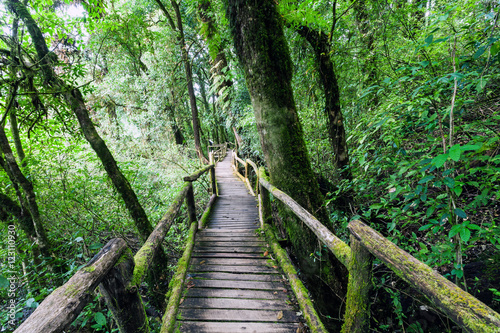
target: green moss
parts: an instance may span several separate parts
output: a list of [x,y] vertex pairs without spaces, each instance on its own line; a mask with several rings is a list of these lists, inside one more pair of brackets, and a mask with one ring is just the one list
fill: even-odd
[[93,266],[87,266],[89,267],[85,267],[81,269],[83,272],[87,272],[90,273],[94,271],[95,271],[95,267]]
[[161,333],[171,333],[175,331],[175,327],[176,317],[184,283],[192,252],[194,247],[195,235],[197,228],[197,222],[192,222],[184,253],[180,260],[179,260],[176,272],[169,284],[169,297],[167,307],[164,315],[162,319],[162,324]]
[[264,227],[266,237],[271,246],[271,248],[275,255],[282,269],[287,275],[291,286],[297,299],[303,314],[312,332],[327,332],[327,331],[315,310],[307,290],[298,277],[295,268],[288,258],[286,251],[282,249],[278,243],[270,226],[266,224]]
[[153,245],[150,243],[146,242],[136,254],[134,257],[134,262],[135,264],[134,269],[133,276],[129,285],[126,289],[132,288],[141,284],[146,274],[149,267],[148,262],[148,258],[152,257],[154,252]]
[[80,291],[80,289],[75,285],[70,285],[66,287],[66,291],[64,292],[64,296],[71,297],[73,297],[77,295]]

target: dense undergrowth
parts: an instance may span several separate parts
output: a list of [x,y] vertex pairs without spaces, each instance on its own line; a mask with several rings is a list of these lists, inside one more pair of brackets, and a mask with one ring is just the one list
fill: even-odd
[[[2,331],[15,327],[30,314],[46,296],[69,279],[74,273],[91,259],[111,238],[123,238],[134,252],[142,246],[133,223],[121,199],[114,189],[102,166],[89,146],[78,139],[66,137],[50,137],[50,145],[43,144],[47,138],[32,140],[25,147],[29,169],[29,176],[34,182],[44,224],[48,227],[48,236],[54,244],[54,256],[44,258],[38,263],[34,263],[30,254],[33,244],[27,242],[22,231],[17,229],[15,261],[13,267],[4,264],[0,271],[2,310],[0,316]],[[115,140],[111,137],[107,140],[119,160],[120,166],[131,183],[153,224],[164,215],[183,182],[183,177],[199,169],[200,163],[186,147],[166,144],[159,146],[153,151],[151,147],[132,137]],[[96,290],[94,301],[87,305],[71,328],[75,331],[113,331],[111,315]],[[177,220],[166,237],[164,244],[169,257],[170,274],[174,273],[176,260],[181,256],[186,234],[186,214],[184,206]],[[198,212],[202,212],[207,200],[208,181],[205,177],[195,183]],[[8,258],[8,224],[1,224],[1,256]],[[153,322],[161,315],[154,306],[148,304],[149,296],[148,288],[145,284],[141,290]],[[13,325],[9,324],[10,317],[6,301],[15,298],[16,318]],[[14,298],[9,295],[9,279],[16,276]],[[8,178],[0,180],[9,191]]]

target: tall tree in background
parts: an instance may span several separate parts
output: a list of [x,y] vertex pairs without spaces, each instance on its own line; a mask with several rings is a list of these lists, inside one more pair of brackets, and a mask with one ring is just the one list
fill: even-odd
[[349,157],[344,122],[340,102],[340,95],[338,83],[333,63],[330,57],[331,52],[330,43],[327,35],[322,32],[307,26],[301,25],[296,28],[298,34],[306,39],[313,49],[316,60],[316,66],[320,81],[322,85],[325,99],[325,106],[324,110],[327,117],[328,128],[330,140],[334,153],[334,159],[336,166],[340,169],[343,177],[348,179],[352,178],[351,172],[348,168],[349,164]]
[[195,148],[198,156],[204,163],[208,163],[207,159],[204,155],[202,150],[200,136],[200,125],[197,105],[193,82],[193,77],[192,66],[189,57],[188,50],[188,46],[186,43],[184,33],[182,18],[179,5],[175,0],[171,0],[171,4],[174,10],[177,23],[176,25],[172,17],[166,8],[160,0],[155,0],[166,17],[173,31],[178,31],[178,40],[180,45],[182,61],[184,65],[189,97],[189,100],[192,114],[193,136],[194,136]]
[[[261,144],[272,183],[285,192],[328,227],[332,228],[323,204],[323,198],[312,169],[303,137],[302,127],[298,117],[291,84],[292,74],[292,65],[280,18],[272,0],[256,2],[249,0],[229,0],[226,9],[234,39],[235,48],[244,72],[254,111]],[[299,221],[289,216],[284,222],[289,238],[305,275],[312,279],[321,274],[320,263],[310,256],[317,249],[317,239],[313,233]],[[335,259],[331,258],[322,268],[328,267],[329,273],[324,278],[337,295],[342,295],[345,287],[345,273]]]
[[[133,219],[142,239],[146,240],[153,228],[146,214],[130,184],[119,168],[113,156],[104,141],[97,132],[93,123],[89,116],[87,108],[82,94],[79,89],[67,84],[58,77],[54,71],[53,66],[56,62],[55,54],[49,52],[45,39],[40,29],[24,4],[17,0],[9,0],[7,3],[11,11],[24,22],[33,41],[41,68],[42,74],[46,83],[56,91],[60,93],[68,106],[75,113],[85,137],[95,151],[102,163],[107,173],[116,189],[123,199],[128,210]],[[161,268],[166,264],[166,258],[163,252],[159,252],[157,260]],[[35,217],[32,221],[36,224]]]

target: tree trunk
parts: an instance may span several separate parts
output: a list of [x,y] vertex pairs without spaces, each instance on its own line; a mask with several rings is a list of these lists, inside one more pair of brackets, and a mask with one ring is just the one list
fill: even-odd
[[9,0],[8,3],[14,11],[26,24],[31,37],[35,45],[38,57],[42,65],[46,82],[51,86],[62,91],[62,95],[66,103],[73,111],[76,115],[85,137],[99,157],[114,185],[122,197],[131,215],[134,220],[142,238],[145,241],[153,229],[149,221],[145,212],[139,202],[135,193],[127,180],[119,169],[115,160],[105,143],[96,130],[89,116],[84,99],[79,89],[69,86],[59,79],[54,72],[51,66],[51,57],[44,38],[39,28],[24,5],[17,0]]
[[0,151],[4,153],[5,159],[4,163],[10,177],[12,177],[11,181],[19,185],[23,190],[30,213],[36,235],[37,242],[41,251],[45,254],[49,254],[51,251],[51,246],[42,223],[36,199],[35,191],[34,191],[32,183],[26,178],[18,166],[4,130],[4,126],[0,126]]
[[208,164],[208,159],[204,156],[203,151],[201,147],[200,132],[200,128],[197,104],[193,84],[193,78],[192,69],[187,50],[187,46],[185,40],[181,15],[179,6],[175,0],[170,0],[176,14],[178,28],[182,59],[184,64],[186,78],[187,82],[190,106],[191,108],[193,128],[193,133],[195,144],[195,148],[198,156],[204,163]]
[[[233,35],[237,55],[244,70],[247,86],[250,93],[261,143],[272,183],[285,192],[328,227],[332,228],[323,204],[323,199],[310,164],[308,153],[304,142],[302,128],[297,113],[291,84],[292,74],[292,65],[282,27],[282,22],[272,0],[265,0],[257,2],[249,0],[229,0],[226,9]],[[346,273],[334,271],[343,266],[332,261],[323,262],[321,267],[319,261],[310,256],[318,250],[318,240],[312,232],[295,218],[288,213],[284,220],[287,233],[304,273],[310,280],[318,282],[317,276],[323,270],[326,274],[322,276],[339,296],[344,294]]]
[[346,169],[349,165],[349,158],[345,130],[342,113],[340,105],[340,96],[338,84],[333,64],[330,58],[330,46],[327,35],[320,31],[315,30],[306,26],[301,26],[297,28],[297,32],[309,42],[313,49],[315,54],[317,67],[318,71],[325,95],[325,110],[328,120],[328,127],[330,140],[335,156],[335,162],[338,168],[342,170],[341,174],[344,178],[351,179],[352,177],[350,170]]
[[27,164],[25,160],[26,157],[24,151],[20,137],[19,132],[16,113],[12,109],[10,112],[10,123],[11,131],[14,142],[16,148],[16,152],[19,160],[19,163],[25,168]]
[[[77,118],[85,137],[98,156],[117,191],[121,196],[129,212],[133,219],[143,241],[146,241],[153,228],[146,214],[130,184],[119,168],[114,158],[105,143],[96,130],[88,113],[83,96],[78,88],[75,88],[67,84],[57,77],[52,66],[53,56],[49,52],[43,34],[25,6],[17,0],[9,0],[7,3],[10,9],[22,19],[28,28],[31,38],[35,46],[45,80],[48,85],[60,91],[63,98],[69,108],[73,111]],[[165,272],[167,268],[167,258],[162,249],[155,256],[156,267],[158,268],[159,276],[165,276],[160,272]],[[160,290],[158,295],[162,295],[162,289],[166,285],[154,277],[156,271],[152,271],[150,275],[151,283],[156,285]],[[155,303],[160,307],[164,306],[164,298],[160,296],[154,298]],[[34,216],[35,228],[37,228],[36,220]],[[29,199],[30,205],[31,210],[31,203]]]

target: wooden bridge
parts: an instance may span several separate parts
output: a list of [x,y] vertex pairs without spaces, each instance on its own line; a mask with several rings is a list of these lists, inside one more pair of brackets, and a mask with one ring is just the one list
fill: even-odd
[[[269,183],[263,168],[248,160],[244,161],[230,151],[226,157],[227,145],[219,145],[217,151],[210,154],[210,165],[187,177],[167,212],[143,246],[133,257],[123,239],[113,239],[82,269],[75,274],[70,280],[47,297],[36,310],[15,332],[20,333],[38,333],[63,332],[76,318],[85,305],[91,300],[91,291],[98,286],[122,333],[150,332],[148,322],[138,289],[153,262],[154,254],[162,250],[161,243],[185,200],[191,225],[184,253],[169,286],[167,308],[162,319],[161,332],[307,332],[327,332],[316,312],[308,295],[286,253],[277,242],[268,223],[271,219],[270,196],[284,204],[300,218],[349,270],[349,281],[344,322],[341,332],[365,332],[369,331],[371,275],[371,261],[374,256],[427,297],[433,305],[467,332],[500,332],[500,315],[402,250],[360,221],[350,221],[351,240],[349,246],[338,238],[290,197]],[[210,171],[212,195],[208,205],[198,222],[192,183]]]
[[292,305],[293,300],[288,297],[292,294],[278,268],[278,264],[272,260],[265,239],[257,230],[260,226],[257,202],[242,182],[232,172],[231,159],[228,155],[216,168],[218,183],[218,200],[211,213],[206,228],[197,233],[186,285],[187,289],[178,314],[177,322],[181,332],[296,332],[300,324],[296,314],[300,310]]

